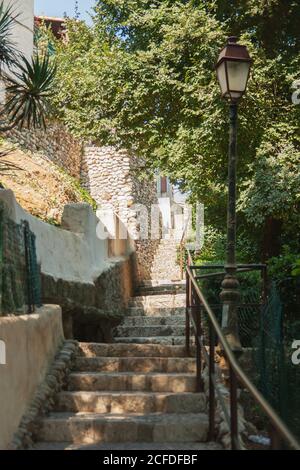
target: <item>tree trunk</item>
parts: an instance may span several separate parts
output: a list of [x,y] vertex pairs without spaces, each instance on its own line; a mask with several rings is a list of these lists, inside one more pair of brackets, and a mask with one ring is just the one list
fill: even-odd
[[268,217],[265,222],[265,225],[263,230],[262,245],[262,261],[265,262],[272,257],[279,256],[281,248],[282,221],[271,217]]

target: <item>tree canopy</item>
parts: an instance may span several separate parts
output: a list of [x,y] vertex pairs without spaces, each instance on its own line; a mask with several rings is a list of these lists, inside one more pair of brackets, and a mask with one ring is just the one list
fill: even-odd
[[224,229],[227,177],[228,114],[226,103],[221,100],[214,68],[217,56],[228,35],[237,34],[255,59],[247,95],[242,101],[240,108],[238,153],[239,197],[239,224],[259,238],[271,219],[279,220],[287,233],[295,239],[295,227],[299,226],[299,129],[300,107],[292,104],[292,82],[300,76],[300,12],[297,1],[285,0],[232,0],[182,1],[110,0],[96,2],[92,27],[77,21],[68,21],[69,42],[65,44],[56,43],[58,68],[55,103],[61,111],[61,117],[75,135],[91,140],[127,148],[145,159],[149,168],[159,168],[190,193],[192,199],[202,200],[207,209],[207,221]]

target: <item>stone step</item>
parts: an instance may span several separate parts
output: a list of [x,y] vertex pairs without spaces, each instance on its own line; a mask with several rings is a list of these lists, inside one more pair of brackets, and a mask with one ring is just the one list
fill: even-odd
[[132,357],[128,358],[104,357],[95,357],[91,358],[83,357],[78,357],[76,360],[74,370],[79,371],[106,372],[140,372],[147,373],[149,372],[172,373],[188,372],[191,373],[196,371],[195,358],[184,358],[148,357]]
[[185,315],[185,310],[186,312],[185,306],[181,307],[158,307],[141,306],[137,307],[131,307],[126,311],[127,316],[157,316],[161,317],[176,316],[181,316]]
[[129,307],[145,307],[168,308],[181,307],[185,307],[186,303],[186,298],[185,294],[176,294],[172,295],[167,295],[145,296],[137,296],[132,298],[129,303]]
[[39,436],[40,441],[83,443],[89,444],[103,442],[163,442],[204,442],[207,440],[208,428],[208,420],[206,415],[201,413],[183,414],[125,414],[121,415],[109,414],[83,413],[52,413],[41,421]]
[[186,284],[184,280],[177,281],[175,282],[169,279],[166,279],[162,281],[160,280],[145,280],[140,283],[138,287],[141,288],[158,288],[162,286],[169,286],[173,287],[174,286],[178,287],[183,286],[185,287]]
[[140,287],[136,290],[136,296],[147,296],[168,295],[173,295],[179,293],[184,293],[186,288],[186,286],[182,284],[178,284],[174,283],[175,284],[165,285],[163,284],[158,286]]
[[83,412],[108,413],[118,414],[127,413],[152,413],[156,412],[169,413],[198,413],[206,411],[206,398],[204,393],[170,393],[120,392],[88,392],[84,391],[70,392],[64,391],[58,394],[56,407],[56,411]]
[[103,357],[186,357],[186,352],[184,347],[180,346],[173,346],[157,344],[130,344],[130,348],[127,344],[111,343],[113,344],[101,343],[79,343],[79,351],[82,356],[89,357],[96,357],[94,356]]
[[177,346],[181,345],[181,346],[185,345],[185,336],[156,336],[152,337],[119,337],[115,339],[120,343],[135,344],[153,344],[168,345]]
[[153,337],[157,336],[162,337],[170,336],[174,337],[179,336],[185,336],[185,326],[160,325],[154,325],[152,326],[120,326],[115,329],[115,335],[116,339],[119,337]]
[[196,378],[194,373],[174,373],[170,374],[156,373],[145,373],[147,374],[132,372],[104,373],[98,372],[74,372],[69,375],[68,382],[68,391],[131,391],[174,392],[178,393],[185,392],[195,392],[196,388]]
[[185,315],[175,315],[171,316],[126,316],[121,326],[123,327],[134,326],[153,326],[157,325],[164,326],[162,325],[173,326],[185,326]]
[[202,451],[213,450],[211,451],[219,450],[223,450],[220,444],[213,442],[207,442],[203,443],[199,442],[181,442],[171,443],[167,442],[162,443],[140,442],[105,443],[87,444],[74,444],[70,442],[38,442],[29,450],[44,450],[48,451],[53,450],[96,450],[100,451],[103,450],[123,450],[127,451],[136,450],[170,450],[174,451],[187,450]]

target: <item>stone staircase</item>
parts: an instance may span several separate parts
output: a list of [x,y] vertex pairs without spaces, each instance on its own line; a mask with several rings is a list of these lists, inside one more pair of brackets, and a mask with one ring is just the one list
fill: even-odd
[[204,393],[195,393],[196,382],[195,377],[195,359],[185,357],[185,349],[181,346],[168,346],[156,344],[109,344],[87,343],[81,345],[73,371],[69,375],[68,387],[57,395],[55,410],[41,420],[38,441],[33,449],[127,449],[218,449],[216,443],[207,443],[208,421],[206,413],[206,398]]
[[153,260],[151,270],[151,279],[158,280],[166,280],[179,281],[181,276],[179,263],[178,265],[177,260],[177,253],[179,242],[176,238],[175,239],[171,231],[168,238],[161,239]]
[[184,289],[186,284],[180,283],[175,284],[169,283],[165,284],[152,285],[140,287],[136,296],[131,299],[126,317],[123,322],[115,331],[115,341],[121,343],[155,344],[176,345],[183,345],[185,342],[185,305],[186,301]]
[[186,357],[184,346],[171,343],[182,344],[184,340],[184,300],[183,285],[156,285],[141,286],[137,296],[133,299],[124,322],[117,330],[118,336],[114,344],[81,343],[73,369],[69,375],[66,389],[58,393],[53,412],[41,419],[37,443],[34,448],[41,450],[67,449],[128,450],[204,450],[220,449],[219,444],[207,442],[208,428],[206,397],[204,393],[196,393],[195,358]]

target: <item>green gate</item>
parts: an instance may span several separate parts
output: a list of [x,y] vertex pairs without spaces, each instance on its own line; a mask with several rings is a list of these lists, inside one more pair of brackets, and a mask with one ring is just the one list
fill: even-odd
[[35,236],[30,229],[27,221],[23,221],[19,224],[13,221],[9,216],[8,209],[4,203],[0,201],[0,315],[30,313],[34,311],[35,306],[41,306],[41,293],[40,270],[37,262],[35,242]]

